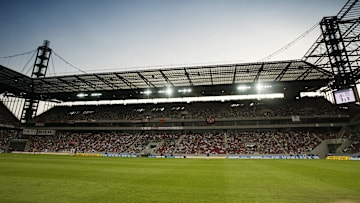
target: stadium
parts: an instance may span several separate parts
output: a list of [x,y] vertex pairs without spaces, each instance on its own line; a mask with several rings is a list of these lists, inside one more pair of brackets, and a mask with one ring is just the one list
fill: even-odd
[[1,164],[0,169],[4,183],[0,190],[0,201],[5,202],[245,202],[360,202],[360,101],[359,97],[360,87],[360,1],[349,0],[336,16],[323,17],[320,22],[321,34],[301,59],[293,60],[174,66],[120,71],[51,76],[46,75],[55,56],[72,66],[51,49],[50,42],[46,40],[35,51],[3,58],[11,60],[34,54],[26,64],[33,63],[30,76],[17,71],[4,63],[0,65],[0,153]]

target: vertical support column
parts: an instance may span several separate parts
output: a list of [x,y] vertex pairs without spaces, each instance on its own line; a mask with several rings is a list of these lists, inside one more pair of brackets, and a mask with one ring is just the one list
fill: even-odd
[[31,77],[34,78],[38,78],[45,77],[47,70],[47,69],[49,62],[50,56],[52,51],[49,47],[50,43],[48,40],[45,40],[42,46],[38,47],[37,52],[37,56],[35,60]]
[[336,15],[329,17],[324,17],[320,23],[321,28],[324,42],[325,43],[329,60],[332,70],[335,76],[332,86],[335,88],[340,88],[343,86],[347,86],[354,83],[354,78],[352,74],[351,64],[350,64],[346,49],[345,43],[343,39],[339,25],[339,21]]
[[[47,40],[45,40],[42,46],[38,47],[37,52],[37,54],[33,68],[31,76],[33,78],[40,78],[45,77],[47,70],[52,50],[49,47],[50,42]],[[32,86],[32,93],[31,95],[27,95],[26,94],[27,98],[25,98],[25,103],[22,110],[21,117],[20,119],[21,123],[26,123],[36,116],[37,110],[38,110],[39,100],[35,95],[33,83]]]

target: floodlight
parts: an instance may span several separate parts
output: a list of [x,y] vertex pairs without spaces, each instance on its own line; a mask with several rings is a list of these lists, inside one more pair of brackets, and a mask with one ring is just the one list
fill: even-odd
[[170,96],[171,95],[172,95],[173,90],[169,87],[165,90],[159,90],[158,93],[162,94],[166,94]]
[[241,85],[236,88],[239,90],[244,91],[251,88],[250,86],[242,85]]
[[171,88],[167,88],[166,90],[166,94],[170,96],[172,94],[173,90]]
[[256,85],[256,89],[259,90],[263,89],[263,85],[259,83]]
[[143,92],[144,94],[149,95],[152,93],[150,90],[147,90]]
[[181,93],[190,93],[192,91],[191,88],[186,88],[188,89],[179,89],[178,92]]
[[82,98],[88,96],[88,94],[84,93],[78,93],[77,96],[78,97]]
[[94,97],[101,96],[103,94],[101,93],[91,93],[90,97],[91,96]]
[[260,83],[259,82],[256,86],[256,89],[260,90],[265,89],[271,88],[273,86],[269,85],[264,85]]

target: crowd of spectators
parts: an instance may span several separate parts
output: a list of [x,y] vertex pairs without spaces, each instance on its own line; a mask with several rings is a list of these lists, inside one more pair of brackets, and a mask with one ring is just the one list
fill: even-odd
[[[26,136],[30,141],[30,151],[52,151],[57,152],[74,150],[85,153],[105,152],[112,153],[125,153],[138,154],[142,153],[169,154],[296,154],[309,153],[324,140],[336,138],[337,133],[314,131],[276,130],[272,131],[247,131],[235,133],[185,133],[181,134],[173,133],[132,133],[104,131],[100,132],[58,132],[52,136]],[[36,118],[40,122],[80,120],[122,120],[167,119],[195,119],[249,117],[270,117],[304,115],[328,115],[347,114],[346,110],[339,109],[322,98],[304,98],[299,100],[272,99],[268,100],[251,100],[231,102],[205,102],[183,103],[149,104],[144,105],[138,104],[121,105],[77,106],[57,106]],[[0,146],[4,145],[12,138],[17,138],[21,135],[15,130],[2,130],[0,136]],[[12,118],[4,105],[0,102],[0,124],[5,119]],[[350,152],[359,150],[360,146],[358,137],[350,137],[354,141],[346,150]]]
[[329,102],[322,98],[303,98],[298,100],[275,99],[269,100],[246,101],[239,103],[231,105],[231,108],[227,108],[227,112],[224,114],[228,117],[268,117],[285,116],[289,116],[322,115],[333,115],[345,113],[337,107],[333,105]]
[[[309,154],[317,146],[322,142],[321,136],[328,133],[330,138],[332,133],[318,132],[296,131],[286,130],[288,131],[263,131],[259,132],[253,131],[249,131],[229,134],[223,133],[190,133],[182,134],[162,133],[156,134],[142,133],[104,132],[58,132],[52,136],[24,136],[21,138],[26,138],[31,142],[29,151],[58,152],[69,152],[75,149],[77,152],[86,153],[94,153],[99,152],[137,154],[145,153],[162,154],[214,154],[218,155],[225,154],[288,154],[292,155],[303,154]],[[1,144],[4,145],[8,142],[10,138],[19,137],[18,131],[7,130],[1,133]],[[352,151],[356,150],[358,141],[353,143]]]
[[169,134],[166,133],[157,135],[154,136],[157,143],[160,143],[160,145],[156,150],[155,152],[158,154],[174,154],[175,148],[176,150],[176,145],[179,140],[181,135],[177,134]]
[[19,130],[9,129],[0,129],[0,150],[3,151],[6,147],[11,139],[17,139],[21,138],[21,134]]
[[28,138],[31,142],[30,151],[51,151],[55,152],[64,151],[71,151],[71,149],[75,149],[78,151],[90,153],[93,152],[110,152],[123,153],[127,151],[135,142],[139,137],[139,135],[135,134],[120,133],[114,132],[98,132],[88,133],[66,132],[60,132],[53,136],[29,136]]
[[229,135],[227,139],[228,148],[228,154],[256,154],[254,153],[263,154],[302,154],[311,152],[315,147],[321,143],[321,139],[316,133],[312,133],[301,131],[280,131],[274,132],[268,131],[270,132],[244,132],[237,134],[233,134]]
[[[284,130],[285,131],[247,131],[236,133],[188,133],[184,134],[168,133],[161,133],[157,134],[143,133],[105,132],[58,132],[52,136],[37,136],[21,135],[20,131],[9,129],[0,129],[0,148],[4,149],[8,144],[11,139],[21,138],[30,140],[30,147],[29,151],[54,152],[69,152],[75,150],[81,153],[96,153],[98,152],[135,154],[148,153],[169,155],[172,154],[213,154],[219,155],[226,154],[287,154],[293,155],[302,154],[308,154],[320,144],[325,139],[333,139],[335,134],[331,132],[324,132],[320,131],[316,132]],[[351,144],[342,151],[345,153],[353,153],[360,152],[360,134],[348,134],[342,138],[347,138],[351,140]]]
[[315,133],[305,132],[301,131],[297,132],[291,131],[287,131],[289,132],[276,133],[274,137],[279,144],[282,149],[289,154],[295,155],[296,154],[302,154],[308,152],[310,152],[317,146],[321,143],[321,140],[319,136]]
[[109,105],[73,106],[58,106],[53,108],[36,118],[36,120],[45,122],[54,121],[83,120],[137,120],[166,118],[167,119],[205,119],[210,117],[217,118],[250,117],[268,117],[283,116],[306,115],[334,115],[348,112],[341,110],[323,98],[303,98],[298,100],[275,99],[265,100],[249,100],[229,102],[204,102],[182,103],[148,104]]
[[269,132],[242,132],[237,134],[230,134],[227,139],[227,143],[228,147],[227,149],[229,154],[252,154],[256,153],[267,154],[284,154],[286,153],[276,141],[273,133]]

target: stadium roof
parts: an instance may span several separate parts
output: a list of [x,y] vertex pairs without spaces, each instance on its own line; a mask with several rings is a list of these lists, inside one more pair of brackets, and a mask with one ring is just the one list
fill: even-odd
[[148,89],[160,89],[170,87],[178,88],[187,87],[208,87],[212,88],[216,86],[232,86],[238,84],[242,84],[260,82],[280,82],[303,81],[309,81],[316,80],[327,81],[332,78],[332,73],[317,67],[307,62],[298,60],[292,60],[288,61],[264,62],[237,64],[207,65],[205,66],[180,67],[168,69],[157,69],[133,71],[94,73],[38,78],[30,78],[0,65],[0,76],[1,92],[7,91],[16,94],[31,94],[33,87],[33,92],[40,98],[45,98],[50,97],[54,99],[65,100],[72,100],[76,99],[74,95],[85,92],[87,93],[98,92],[111,92],[126,98],[126,95]]
[[32,78],[0,65],[0,91],[1,93],[6,92],[10,92],[16,94],[23,93],[21,92],[30,93],[32,90]]
[[[348,68],[344,70],[357,80],[360,79],[360,50],[359,46],[360,36],[360,0],[349,0],[336,16],[336,21],[339,26],[339,34],[342,38],[343,47],[338,49],[345,51],[340,55],[332,51],[327,47],[325,38],[321,35],[304,56],[302,60],[296,60],[265,62],[186,66],[182,66],[171,68],[158,68],[143,70],[79,74],[73,75],[33,78],[27,76],[0,65],[0,94],[5,92],[18,96],[35,98],[41,100],[55,99],[65,101],[93,99],[95,98],[78,98],[79,93],[85,94],[103,95],[95,99],[115,99],[144,98],[145,91],[159,92],[169,87],[178,88],[190,88],[194,90],[191,94],[179,96],[204,96],[204,91],[209,95],[219,95],[215,92],[220,89],[227,94],[239,94],[230,90],[239,84],[253,84],[258,82],[269,83],[286,83],[291,85],[295,91],[303,91],[306,83],[306,90],[314,90],[329,84],[329,81],[334,81],[337,76],[346,77],[337,74],[333,67],[340,64],[337,60],[331,61],[336,57],[345,55]],[[150,97],[162,96],[154,94]]]

